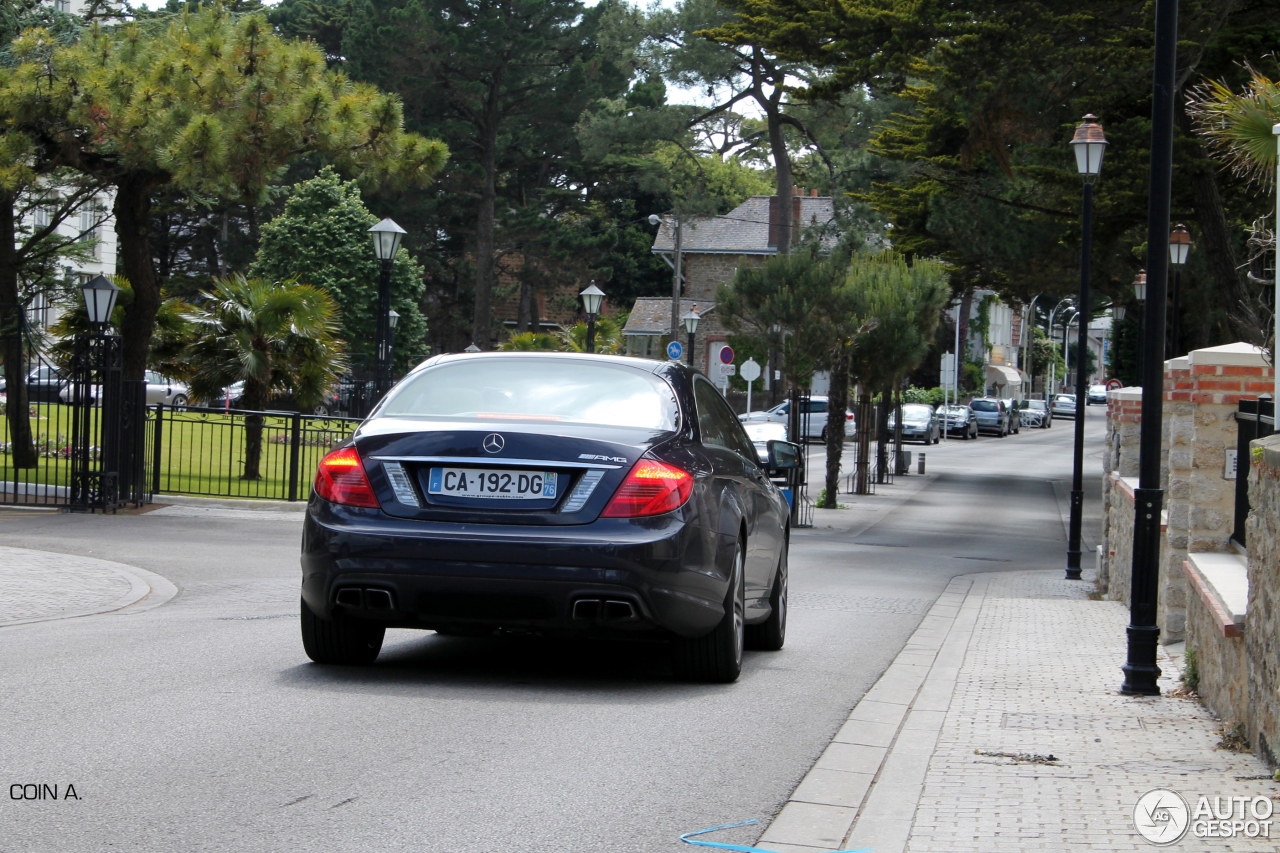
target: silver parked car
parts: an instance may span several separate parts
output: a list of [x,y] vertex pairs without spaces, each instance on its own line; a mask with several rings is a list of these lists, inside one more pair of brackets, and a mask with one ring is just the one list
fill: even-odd
[[1009,419],[1009,413],[1002,400],[990,398],[981,398],[971,401],[969,407],[973,412],[977,422],[977,427],[980,432],[990,432],[1002,438],[1007,436],[1010,432]]
[[1051,417],[1056,418],[1075,418],[1077,409],[1076,397],[1072,394],[1060,394],[1055,395],[1051,403]]
[[[902,405],[903,420],[902,433],[904,441],[919,441],[926,445],[939,443],[941,426],[933,406],[926,404],[906,404]],[[896,430],[896,420],[895,413],[891,413],[888,422],[888,428],[891,434]]]
[[[185,407],[189,400],[189,388],[183,383],[165,378],[155,371],[145,371],[144,377],[146,384],[146,405],[163,404],[167,406]],[[62,388],[59,396],[63,403],[82,402],[78,400],[73,401],[74,390],[72,385],[68,384]],[[100,402],[101,386],[94,385],[89,387],[89,398],[86,402],[94,406]]]
[[1022,425],[1032,428],[1050,428],[1052,423],[1047,402],[1042,400],[1025,400],[1020,411],[1020,418]]

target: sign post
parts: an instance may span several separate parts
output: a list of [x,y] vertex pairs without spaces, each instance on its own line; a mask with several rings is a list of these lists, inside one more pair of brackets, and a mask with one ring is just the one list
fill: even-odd
[[752,383],[761,376],[761,366],[750,357],[742,366],[740,374],[743,379],[747,382],[748,389],[747,398],[747,412],[750,413],[752,402]]
[[[948,430],[946,424],[946,418],[949,406],[948,401],[948,392],[957,392],[955,361],[955,353],[945,353],[940,356],[940,386],[944,392],[943,414],[941,432],[943,438],[949,438]],[[958,402],[958,394],[953,402]]]

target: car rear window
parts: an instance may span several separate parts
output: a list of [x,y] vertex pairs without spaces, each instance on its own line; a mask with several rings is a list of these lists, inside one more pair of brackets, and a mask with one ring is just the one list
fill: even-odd
[[975,411],[989,412],[996,411],[996,404],[991,401],[976,400],[970,403],[970,408]]
[[667,430],[678,428],[678,407],[671,387],[664,380],[640,370],[585,360],[480,358],[437,365],[407,379],[376,413],[380,417],[416,417],[489,421],[550,421]]

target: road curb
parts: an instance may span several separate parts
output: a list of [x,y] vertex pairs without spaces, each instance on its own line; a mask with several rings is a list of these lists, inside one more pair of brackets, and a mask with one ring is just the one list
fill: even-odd
[[306,513],[307,501],[286,501],[267,499],[246,499],[160,494],[153,497],[152,506],[180,506],[206,508]]
[[95,558],[31,549],[4,547],[4,551],[65,558],[79,562],[91,562],[95,568],[109,571],[121,577],[129,583],[129,590],[116,598],[90,607],[70,610],[39,616],[0,621],[0,628],[4,628],[104,614],[136,614],[156,608],[173,599],[179,592],[178,587],[166,578],[141,568]]
[[954,577],[893,662],[851,712],[847,720],[758,842],[780,853],[803,853],[870,848],[879,853],[898,853],[905,850],[928,769],[987,590],[989,574],[973,574]]

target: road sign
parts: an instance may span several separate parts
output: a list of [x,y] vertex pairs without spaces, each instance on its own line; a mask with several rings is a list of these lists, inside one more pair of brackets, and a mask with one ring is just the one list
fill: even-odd
[[732,364],[722,364],[718,366],[719,368],[719,375],[723,377],[736,375],[736,366]]
[[1113,378],[1106,383],[1107,390],[1116,390],[1122,388],[1123,386],[1122,382],[1118,379]]
[[727,365],[732,365],[734,360],[734,353],[731,347],[726,345],[720,349],[719,357],[722,364]]
[[672,360],[679,360],[683,353],[683,348],[679,341],[671,341],[667,346],[666,350],[668,358]]
[[941,355],[940,370],[940,387],[944,390],[956,390],[955,354],[949,353],[945,353]]
[[740,375],[746,382],[753,382],[759,378],[761,374],[761,366],[753,360],[749,358],[742,366]]

